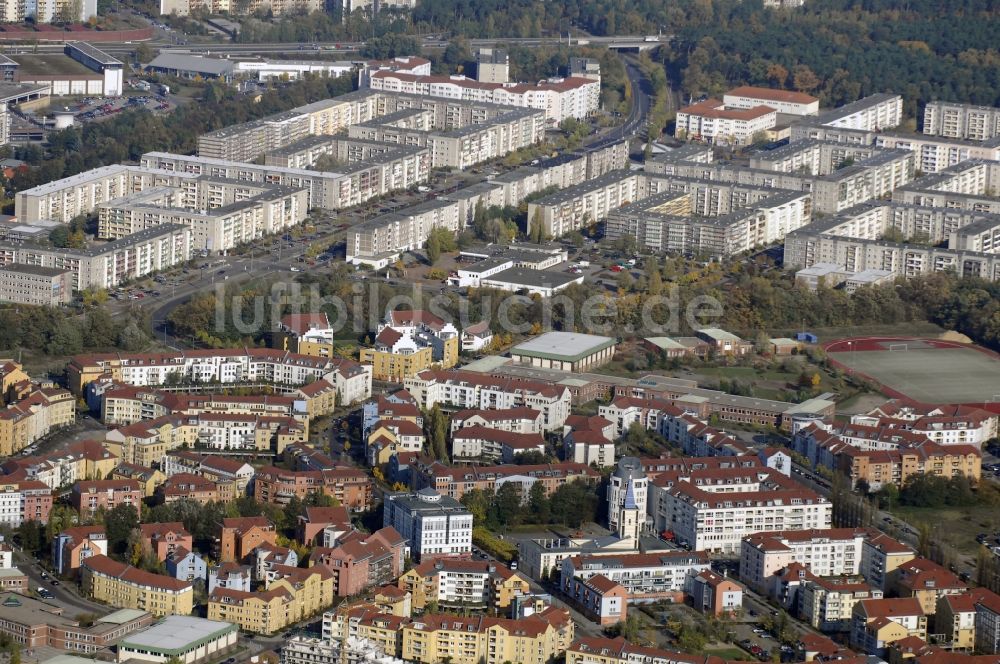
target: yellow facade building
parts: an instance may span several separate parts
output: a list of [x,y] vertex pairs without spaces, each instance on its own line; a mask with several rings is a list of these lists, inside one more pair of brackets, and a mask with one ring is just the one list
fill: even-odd
[[81,565],[81,584],[85,593],[93,599],[104,602],[116,607],[143,610],[157,616],[172,615],[190,615],[193,609],[194,592],[191,584],[171,577],[140,570],[102,555],[87,557]]
[[264,591],[250,592],[217,587],[208,598],[208,619],[236,623],[245,631],[262,634],[273,634],[292,624],[317,614],[330,606],[334,599],[334,579],[332,573],[321,565],[308,568],[285,567],[279,565],[274,568],[279,577],[269,583]]
[[0,359],[0,404],[6,403],[13,388],[16,385],[30,380],[29,375],[23,370],[23,366],[19,363],[12,359]]
[[449,559],[441,559],[422,563],[404,573],[398,580],[398,588],[411,593],[413,609],[422,610],[432,601],[441,607],[455,607],[488,610],[501,614],[508,611],[515,597],[530,594],[530,585],[527,579],[500,563],[489,561],[480,561]]
[[72,394],[65,390],[54,388],[45,388],[33,391],[0,411],[0,457],[13,455],[29,446],[55,429],[75,423],[75,413],[76,401]]
[[360,353],[360,363],[372,365],[375,380],[400,380],[411,377],[428,368],[451,368],[457,364],[459,353],[460,335],[457,328],[428,312],[419,310],[389,312],[385,322],[380,325],[372,347],[362,349]]
[[397,381],[413,376],[422,371],[430,368],[434,365],[432,351],[429,347],[419,348],[408,352],[396,351],[390,346],[380,344],[377,338],[375,347],[361,349],[359,359],[362,364],[370,364],[373,369],[373,378],[377,380],[393,380]]
[[447,661],[457,664],[500,664],[507,661],[521,664],[545,664],[565,653],[573,639],[573,623],[566,611],[551,608],[545,612],[523,619],[494,618],[485,616],[468,618],[445,614],[426,615],[403,626],[401,658],[409,661],[430,664]]

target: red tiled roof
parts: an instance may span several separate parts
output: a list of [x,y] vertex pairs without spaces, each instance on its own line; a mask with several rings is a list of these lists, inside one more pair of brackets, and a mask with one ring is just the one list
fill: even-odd
[[292,314],[284,316],[281,320],[281,325],[290,331],[299,336],[303,335],[312,329],[330,329],[330,324],[327,315],[321,312],[316,313]]
[[80,565],[102,575],[120,579],[133,584],[147,586],[173,592],[183,591],[192,588],[191,584],[172,577],[153,573],[138,569],[112,559],[103,555],[87,557]]
[[745,97],[800,104],[810,104],[819,100],[807,94],[798,92],[776,89],[751,86],[740,86],[727,92],[726,95],[733,96]]

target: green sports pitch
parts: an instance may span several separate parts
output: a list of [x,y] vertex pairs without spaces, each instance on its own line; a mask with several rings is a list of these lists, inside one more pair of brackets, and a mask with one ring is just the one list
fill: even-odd
[[964,346],[942,347],[932,342],[914,341],[881,341],[876,348],[871,348],[871,342],[859,341],[838,343],[827,350],[830,357],[850,371],[855,371],[865,375],[892,391],[916,401],[934,404],[1000,402],[1000,360],[994,355]]

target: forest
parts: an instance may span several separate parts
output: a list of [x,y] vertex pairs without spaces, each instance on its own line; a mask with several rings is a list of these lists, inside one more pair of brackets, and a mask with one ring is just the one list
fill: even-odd
[[[647,258],[639,279],[622,272],[616,289],[597,293],[598,322],[608,325],[604,333],[623,337],[646,333],[642,313],[651,297],[664,298],[682,312],[700,297],[709,296],[720,302],[723,327],[751,340],[760,331],[891,324],[928,320],[945,328],[956,330],[991,348],[1000,349],[1000,283],[958,277],[950,273],[938,273],[877,287],[861,289],[851,296],[840,290],[822,289],[815,293],[795,284],[793,277],[780,270],[766,270],[755,263],[738,263],[700,265],[685,258]],[[225,328],[216,330],[216,303],[214,295],[205,294],[176,309],[171,317],[175,333],[209,345],[264,344],[273,318],[286,312],[267,297],[263,315],[252,333],[242,333],[233,308],[234,296],[252,297],[270,292],[270,284],[255,282],[242,287],[232,285],[225,296]],[[301,274],[299,282],[323,298],[338,298],[345,304],[342,311],[330,305],[327,312],[334,324],[346,312],[348,324],[343,327],[343,355],[349,355],[371,330],[351,328],[354,321],[380,320],[383,305],[396,295],[412,295],[412,288],[383,282],[371,284],[371,295],[354,299],[346,266],[337,266],[330,274]],[[582,304],[596,294],[593,286],[572,286],[553,299],[523,298],[505,312],[513,325],[522,325],[530,335],[541,331],[543,321],[550,321],[553,329],[580,329]],[[434,298],[433,304],[442,315],[459,322],[491,321],[495,331],[504,332],[498,323],[500,307],[510,294],[471,288],[465,298],[451,292]],[[659,304],[650,308],[656,324],[669,324],[669,313]],[[690,322],[681,316],[671,334],[691,334]],[[695,321],[701,324],[721,324],[718,318]]]
[[738,83],[794,88],[818,96],[825,105],[841,104],[875,92],[894,91],[904,96],[907,114],[913,118],[928,100],[941,99],[988,105],[1000,103],[1000,55],[995,36],[1000,33],[1000,5],[994,0],[811,0],[796,10],[765,9],[761,0],[678,0],[668,3],[650,0],[422,0],[411,15],[389,13],[370,22],[355,14],[342,23],[337,16],[322,14],[271,21],[248,21],[240,40],[252,42],[368,39],[372,57],[405,54],[419,48],[419,42],[400,39],[401,35],[435,35],[470,38],[580,35],[671,35],[670,47],[657,52],[658,61],[666,65],[672,81],[691,98],[717,94]]

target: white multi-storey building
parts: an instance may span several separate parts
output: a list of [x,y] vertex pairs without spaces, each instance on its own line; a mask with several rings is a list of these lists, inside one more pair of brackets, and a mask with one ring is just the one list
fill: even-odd
[[462,409],[510,409],[518,407],[525,407],[542,412],[542,429],[549,430],[561,426],[570,414],[571,394],[568,388],[553,384],[493,376],[468,371],[452,370],[427,370],[404,380],[404,385],[422,409],[431,409],[436,403]]
[[227,384],[254,381],[300,386],[314,380],[325,379],[336,387],[339,403],[353,403],[362,401],[371,397],[371,369],[350,360],[340,360],[296,354],[274,349],[211,349],[207,350],[191,350],[173,354],[141,353],[92,354],[76,356],[69,364],[70,385],[75,392],[80,393],[86,385],[101,375],[106,373],[119,382],[139,386],[158,386],[176,378],[184,381]]
[[600,81],[582,77],[575,77],[550,79],[534,84],[512,84],[484,82],[458,75],[446,76],[424,76],[392,71],[378,71],[370,75],[370,88],[387,92],[397,92],[545,110],[548,123],[557,124],[570,117],[582,119],[599,109]]
[[17,193],[15,201],[15,215],[18,221],[23,223],[41,220],[51,220],[67,223],[77,216],[94,212],[99,205],[120,197],[155,187],[168,186],[179,186],[183,181],[195,177],[189,174],[136,166],[112,165],[97,168],[31,188]]
[[830,501],[778,472],[761,468],[731,468],[693,471],[673,477],[669,474],[661,475],[653,484],[656,496],[654,521],[658,530],[672,530],[678,539],[687,541],[692,549],[736,553],[740,550],[743,537],[753,533],[772,530],[804,530],[830,527],[832,507]]
[[622,586],[627,593],[629,602],[654,602],[689,588],[690,577],[711,568],[709,558],[704,552],[696,551],[692,552],[680,551],[665,553],[636,553],[616,555],[576,556],[563,559],[561,570],[561,588],[569,595],[575,580],[585,581],[599,575]]
[[1000,136],[1000,108],[940,101],[934,101],[927,104],[924,111],[922,130],[925,135],[977,141],[985,141]]
[[884,93],[878,93],[826,112],[819,115],[816,121],[820,125],[837,128],[867,131],[873,132],[893,128],[899,125],[903,118],[902,96]]
[[613,532],[618,532],[621,527],[620,522],[622,511],[630,495],[639,514],[645,516],[647,509],[648,479],[638,458],[626,456],[619,460],[617,467],[611,476],[607,490],[609,529]]
[[384,505],[383,527],[394,527],[409,544],[411,555],[416,558],[467,554],[471,552],[473,515],[454,498],[443,496],[432,489],[426,488],[410,494],[386,494]]
[[835,529],[762,532],[752,534],[742,540],[740,552],[740,578],[749,586],[759,592],[764,592],[767,579],[793,563],[801,564],[817,576],[856,576],[860,571],[863,543],[873,533],[867,529],[833,528]]
[[675,137],[682,140],[699,139],[711,143],[742,146],[749,145],[758,136],[776,125],[777,117],[775,109],[768,105],[759,105],[748,108],[727,108],[723,102],[716,99],[709,99],[678,110],[676,118]]
[[819,110],[819,100],[805,93],[783,90],[750,86],[741,86],[725,93],[723,97],[724,104],[727,108],[740,109],[750,109],[762,106],[766,106],[772,108],[779,113],[802,116],[817,115]]

